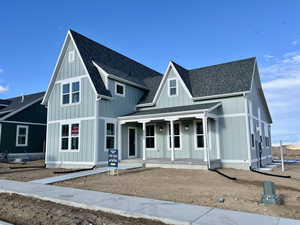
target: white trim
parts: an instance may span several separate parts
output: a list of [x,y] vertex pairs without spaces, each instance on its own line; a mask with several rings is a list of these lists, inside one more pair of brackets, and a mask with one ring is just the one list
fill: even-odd
[[[114,150],[116,147],[116,140],[117,136],[116,134],[117,128],[116,130],[117,122],[116,120],[105,120],[104,133],[104,152],[108,152],[108,149],[105,147],[107,147],[106,144],[106,140],[107,136],[114,137]],[[113,124],[114,126],[114,135],[107,135],[107,124]]]
[[108,73],[101,67],[96,63],[93,61],[92,60],[93,65],[97,68],[100,75],[107,90],[109,88],[108,85]]
[[[64,165],[64,164],[79,165],[95,165],[95,163],[93,162],[77,161],[47,161],[44,163],[49,164],[59,164]],[[98,161],[97,163],[99,163]]]
[[[156,123],[147,123],[145,127],[145,150],[150,151],[157,151],[157,142],[156,138],[157,140],[156,127]],[[147,137],[154,137],[154,148],[147,148],[146,145],[146,141]],[[146,133],[147,129],[147,126],[153,126],[154,128],[154,136],[147,136],[147,131]]]
[[[167,87],[168,97],[177,97],[178,95],[178,79],[176,78],[168,78],[167,81]],[[175,88],[176,90],[176,91],[175,95],[171,95],[171,88]],[[170,82],[172,81],[175,80],[175,87],[170,87]]]
[[31,125],[46,126],[47,126],[46,122],[45,124],[41,123],[37,123],[27,122],[14,121],[10,121],[4,120],[5,121],[0,120],[1,123],[7,123],[18,124]]
[[32,105],[42,100],[43,97],[39,97],[39,98],[22,107],[17,110],[13,111],[0,119],[3,120],[4,120],[18,113],[19,112],[23,111],[23,110]]
[[95,117],[82,117],[80,118],[70,119],[66,119],[58,120],[48,121],[47,124],[63,123],[68,123],[80,121],[87,120],[94,120],[97,118]]
[[85,74],[84,74],[82,75],[81,75],[74,77],[64,79],[56,81],[55,84],[67,83],[76,81],[80,80],[84,78],[88,78],[89,75]]
[[[251,141],[252,137],[249,131],[250,127],[249,129],[249,119],[248,112],[249,114],[248,104],[248,100],[247,96],[244,96],[244,101],[245,101],[244,103],[245,113],[247,113],[247,116],[245,116],[246,128],[246,136],[248,155],[248,159],[250,162],[251,158],[251,144],[252,146]],[[250,163],[249,166],[251,166]]]
[[[59,139],[60,137],[59,144],[59,152],[76,152],[76,153],[80,152],[80,147],[81,139],[80,141],[81,133],[81,121],[77,120],[78,121],[74,121],[66,123],[60,123],[60,131]],[[74,137],[78,137],[78,149],[71,149],[72,140],[72,136],[73,138],[71,131],[72,133],[72,125],[74,124],[79,124],[79,131],[78,129],[79,134],[76,136]],[[64,125],[68,125],[68,132],[69,130],[68,139],[68,150],[63,150],[62,147],[62,126]]]
[[[128,159],[132,158],[136,158],[137,156],[137,128],[135,127],[128,127],[128,133],[127,131],[128,139],[128,146],[127,144],[128,154]],[[129,155],[130,153],[130,148],[129,150],[130,146],[130,142],[129,131],[130,129],[135,130],[135,154],[132,156]]]
[[75,50],[69,50],[68,53],[68,63],[73,63],[75,60]]
[[[182,123],[181,121],[177,121],[173,123],[174,125],[177,124],[179,125],[179,135],[175,135],[173,132],[173,136],[171,134],[170,132],[171,130],[171,125],[170,123],[172,122],[168,123],[167,124],[167,147],[168,151],[171,151],[172,149],[172,143],[171,146],[169,145],[170,143],[169,137],[170,138],[172,139],[172,137],[173,137],[173,140],[171,142],[173,142],[175,152],[176,151],[181,151],[182,149]],[[175,147],[175,145],[174,141],[176,136],[178,137],[179,136],[180,147],[178,148]]]
[[[115,95],[118,96],[125,97],[126,95],[126,86],[123,84],[115,81]],[[123,94],[117,93],[117,86],[119,86],[123,87]]]
[[[17,125],[16,132],[16,147],[27,147],[28,145],[28,140],[29,126],[21,125]],[[25,136],[25,143],[23,144],[19,144],[18,141],[18,137],[20,136],[19,131],[20,128],[25,128],[26,131]],[[22,136],[24,136],[23,134]]]
[[220,124],[219,126],[220,120],[218,119],[215,120],[216,124],[216,136],[217,152],[217,158],[219,159],[221,158],[221,154],[220,141]]
[[247,160],[221,160],[221,162],[228,163],[249,163],[249,161]]
[[[65,107],[70,106],[77,105],[81,104],[81,79],[77,79],[77,77],[73,77],[75,78],[73,79],[62,80],[60,89],[61,87],[60,103],[61,107]],[[73,83],[75,83],[79,82],[79,102],[72,103],[72,97],[74,93],[78,93],[78,91],[74,92],[73,91]],[[69,86],[69,94],[68,92],[69,98],[69,103],[63,104],[63,96],[68,94],[64,94],[63,91],[63,86],[65,85],[68,84]]]
[[[204,125],[203,122],[204,123],[203,119],[198,119],[198,120],[194,120],[193,122],[194,130],[193,134],[194,138],[194,150],[198,151],[202,151],[206,148],[204,139],[205,139],[204,129]],[[197,148],[197,128],[196,124],[199,120],[200,121],[202,120],[202,124],[203,134],[202,133],[203,139],[204,147],[199,148],[198,146]]]
[[193,99],[194,101],[203,100],[217,98],[231,97],[236,96],[241,96],[245,94],[249,93],[249,91],[246,91],[242,92],[237,92],[225,94],[213,95],[201,97],[193,97]]
[[217,118],[222,118],[237,117],[242,117],[248,115],[245,113],[235,113],[231,114],[227,114],[221,115],[217,115]]

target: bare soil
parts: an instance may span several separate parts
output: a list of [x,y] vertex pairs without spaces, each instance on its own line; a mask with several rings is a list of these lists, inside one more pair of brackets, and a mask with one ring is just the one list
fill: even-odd
[[[42,167],[45,165],[43,160],[37,160],[39,161],[35,161],[23,163],[0,163],[0,179],[4,179],[20,181],[30,181],[32,180],[45,178],[48,177],[57,176],[60,174],[55,174],[52,172],[57,171],[69,171],[65,169],[47,169]],[[12,167],[24,167],[22,168],[14,168]],[[29,167],[37,167],[35,168],[27,168]]]
[[[283,153],[284,159],[288,159],[293,160],[297,159],[300,160],[300,149],[289,149],[285,147],[283,149]],[[278,147],[272,147],[272,153],[273,159],[281,159],[281,155],[280,148]]]
[[[289,165],[285,175],[290,175],[294,178],[289,179],[267,176],[248,171],[232,169],[221,169],[226,174],[237,178],[237,181],[230,180],[212,171],[198,170],[162,169],[158,168],[150,169],[142,169],[120,172],[118,176],[109,176],[106,174],[99,174],[58,183],[55,185],[84,189],[144,197],[207,206],[215,207],[261,214],[266,215],[300,219],[300,164],[296,165]],[[277,191],[284,199],[284,205],[265,205],[260,203],[262,188],[262,182],[265,180],[271,180],[276,184]],[[217,199],[224,196],[225,203],[219,203]],[[281,174],[279,168],[271,172]]]
[[99,211],[95,211],[77,208],[54,203],[53,202],[41,200],[14,194],[10,194],[0,193],[0,220],[12,223],[16,225],[90,225],[163,225],[163,223],[156,221],[143,219],[129,218],[117,215],[106,213]]

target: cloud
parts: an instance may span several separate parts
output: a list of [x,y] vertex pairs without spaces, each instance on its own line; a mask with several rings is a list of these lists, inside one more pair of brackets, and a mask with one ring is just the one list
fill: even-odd
[[282,140],[286,143],[295,143],[299,140],[300,132],[300,121],[298,118],[300,114],[300,94],[300,52],[288,52],[275,60],[267,66],[260,69],[263,82],[263,87],[273,119],[272,137],[275,144]]
[[295,46],[298,45],[299,41],[297,40],[295,40],[290,43]]
[[275,58],[273,55],[266,54],[263,56],[266,61],[268,61]]
[[10,89],[6,86],[4,86],[0,85],[0,93],[3,93],[8,91]]
[[0,68],[0,73],[3,73],[4,71],[4,69],[2,68]]

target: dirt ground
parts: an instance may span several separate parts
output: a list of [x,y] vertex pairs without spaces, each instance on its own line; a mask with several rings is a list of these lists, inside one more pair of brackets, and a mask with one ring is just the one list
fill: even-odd
[[[44,165],[44,161],[40,160],[39,161],[35,161],[24,163],[0,163],[0,179],[4,179],[20,181],[28,181],[54,176],[61,175],[59,174],[55,174],[52,172],[57,171],[69,171],[65,169],[50,169],[42,168]],[[20,169],[15,169],[12,167],[24,167]],[[32,166],[37,167],[39,168],[25,168]]]
[[[285,175],[291,175],[293,179],[286,179],[275,177],[267,176],[248,171],[229,169],[220,170],[228,175],[238,178],[235,182],[211,171],[199,170],[161,169],[157,168],[151,169],[143,169],[120,172],[119,176],[109,176],[106,174],[100,174],[82,178],[67,181],[55,184],[56,185],[106,192],[136,196],[194,204],[257,213],[266,215],[300,219],[300,164],[296,165],[289,165]],[[265,180],[272,180],[275,184],[277,189],[277,193],[283,197],[285,202],[284,205],[265,205],[260,203],[262,188],[262,182]],[[225,197],[225,203],[218,203],[219,197]],[[279,167],[271,172],[281,174]]]
[[[298,150],[283,148],[283,151],[284,159],[288,159],[292,160],[299,159],[300,161],[300,150]],[[273,159],[281,159],[281,157],[280,148],[278,147],[272,147],[272,153]]]
[[0,220],[12,223],[16,225],[90,225],[164,225],[161,222],[143,219],[129,218],[117,215],[106,213],[99,211],[94,211],[61,205],[47,201],[26,197],[14,194],[8,194],[0,193]]

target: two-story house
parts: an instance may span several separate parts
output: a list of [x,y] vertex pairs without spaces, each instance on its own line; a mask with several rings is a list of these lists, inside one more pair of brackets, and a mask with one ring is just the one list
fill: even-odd
[[168,65],[163,75],[80,34],[70,30],[67,34],[59,57],[42,103],[48,107],[47,129],[46,160],[47,167],[63,167],[74,168],[89,167],[106,163],[108,149],[115,148],[119,150],[119,160],[139,159],[147,166],[180,167],[189,165],[198,168],[230,167],[247,169],[251,166],[258,167],[271,162],[271,132],[270,127],[272,120],[262,89],[256,59],[252,58],[195,69],[187,69],[171,61]]

